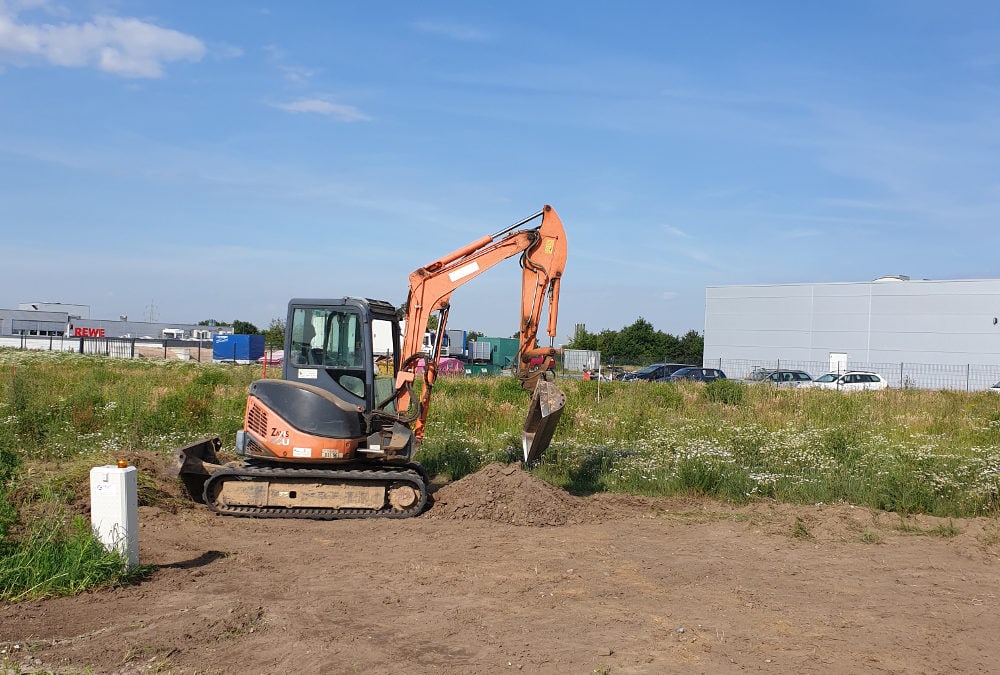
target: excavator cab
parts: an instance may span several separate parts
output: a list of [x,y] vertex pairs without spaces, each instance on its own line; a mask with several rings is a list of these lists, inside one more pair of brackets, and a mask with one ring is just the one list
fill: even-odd
[[394,373],[399,364],[400,329],[395,307],[385,302],[352,298],[343,298],[336,300],[294,299],[290,302],[286,326],[286,355],[283,367],[283,379],[317,386],[346,401],[370,411],[393,392],[392,374],[382,374],[383,366]]

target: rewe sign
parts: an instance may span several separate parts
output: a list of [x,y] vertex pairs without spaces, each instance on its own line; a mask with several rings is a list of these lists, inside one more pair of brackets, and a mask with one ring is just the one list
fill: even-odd
[[105,328],[74,327],[72,333],[73,337],[88,337],[105,338]]

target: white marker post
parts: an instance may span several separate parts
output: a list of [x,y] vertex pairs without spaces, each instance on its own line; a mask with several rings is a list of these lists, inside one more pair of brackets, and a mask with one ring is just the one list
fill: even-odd
[[124,467],[110,465],[91,468],[90,475],[91,507],[92,528],[95,534],[108,550],[116,550],[126,558],[129,566],[133,567],[139,564],[138,520],[137,505],[137,469],[133,466]]

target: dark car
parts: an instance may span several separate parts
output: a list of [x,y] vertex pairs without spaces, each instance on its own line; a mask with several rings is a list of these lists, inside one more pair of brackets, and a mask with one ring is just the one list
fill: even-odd
[[673,373],[681,369],[691,367],[691,364],[663,363],[657,363],[645,367],[637,371],[630,373],[626,373],[621,379],[625,381],[657,381],[669,376]]
[[724,372],[718,369],[694,367],[685,367],[677,370],[672,374],[663,378],[658,381],[675,381],[686,380],[704,382],[710,382],[719,379],[726,379]]

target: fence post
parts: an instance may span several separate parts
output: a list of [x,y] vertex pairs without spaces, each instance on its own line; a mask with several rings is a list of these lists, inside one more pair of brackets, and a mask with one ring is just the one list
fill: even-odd
[[969,393],[970,389],[971,364],[967,364],[966,383],[966,391]]

